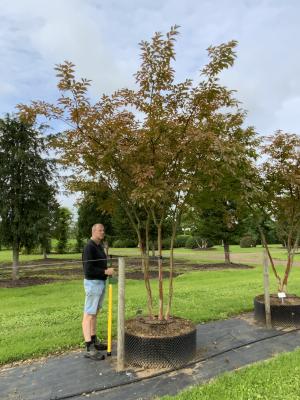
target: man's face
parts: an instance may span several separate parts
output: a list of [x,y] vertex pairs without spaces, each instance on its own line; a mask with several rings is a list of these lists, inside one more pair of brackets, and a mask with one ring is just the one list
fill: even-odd
[[103,226],[101,225],[97,225],[94,229],[93,233],[93,237],[97,240],[103,240],[103,239],[105,235],[105,230]]

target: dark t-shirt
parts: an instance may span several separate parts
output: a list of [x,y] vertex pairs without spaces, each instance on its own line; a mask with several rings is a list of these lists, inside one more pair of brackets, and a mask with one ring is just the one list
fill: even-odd
[[[84,248],[82,256],[83,263],[83,267],[85,279],[92,280],[106,280],[107,276],[104,272],[107,268],[107,257],[105,253],[104,249],[101,244],[97,245],[93,240],[89,240],[89,241]],[[97,261],[91,261],[93,260],[99,260]]]

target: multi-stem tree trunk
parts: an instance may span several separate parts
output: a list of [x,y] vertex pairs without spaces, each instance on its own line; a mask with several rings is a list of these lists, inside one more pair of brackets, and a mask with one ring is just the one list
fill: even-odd
[[231,264],[229,263],[231,263],[230,256],[230,252],[229,243],[225,240],[223,240],[224,253],[225,259],[225,263]]
[[266,250],[270,261],[273,272],[278,282],[278,290],[281,291],[282,283],[282,281],[276,270],[274,262],[269,249],[266,238],[262,229],[259,225],[258,228],[258,229],[260,233],[262,243]]
[[169,286],[168,301],[165,315],[165,319],[168,320],[170,316],[173,296],[173,282],[174,262],[174,244],[176,235],[177,223],[176,221],[173,225],[172,230],[171,242],[170,247],[170,261],[169,282]]
[[[137,235],[138,241],[142,262],[142,268],[144,275],[144,279],[147,295],[147,302],[148,312],[149,318],[153,319],[153,307],[152,292],[150,284],[149,273],[149,258],[146,253],[146,249],[150,245],[146,243],[142,235],[141,222],[136,212],[130,212],[129,207],[124,207],[124,211],[125,211]],[[148,219],[146,225],[146,241],[147,243],[147,237],[149,237],[149,225],[148,221],[150,217],[148,214]]]
[[295,240],[294,244],[292,244],[291,233],[288,238],[287,248],[288,254],[287,266],[285,270],[284,277],[282,281],[281,290],[286,292],[289,275],[291,271],[293,263],[294,257],[294,255],[298,247],[299,239],[299,233],[297,236]]
[[[153,304],[152,293],[149,276],[149,258],[144,245],[141,237],[141,233],[140,232],[138,236],[139,238],[139,245],[142,263],[142,268],[144,276],[144,280],[147,294],[147,302],[148,312],[149,318],[153,319]],[[147,248],[147,243],[146,246]]]
[[160,221],[157,226],[158,249],[158,274],[159,294],[159,309],[158,318],[159,320],[163,320],[163,272],[162,251],[162,224]]
[[15,280],[19,279],[19,247],[18,243],[14,242],[13,245],[13,257],[12,274],[12,279]]
[[142,264],[144,275],[144,279],[147,292],[148,304],[148,308],[149,318],[152,319],[153,317],[153,306],[152,293],[149,276],[149,230],[150,220],[150,216],[148,213],[145,229],[145,251],[143,252],[141,247],[142,263]]

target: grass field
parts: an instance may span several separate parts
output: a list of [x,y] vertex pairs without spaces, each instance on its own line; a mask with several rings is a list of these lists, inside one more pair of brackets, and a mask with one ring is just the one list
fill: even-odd
[[[67,282],[13,289],[0,289],[1,316],[0,321],[0,362],[5,363],[11,361],[49,353],[54,351],[78,346],[82,343],[81,320],[84,295],[81,280]],[[253,297],[261,284],[261,272],[259,268],[253,270],[192,272],[175,278],[175,294],[173,312],[177,315],[191,319],[196,322],[202,322],[217,319],[221,319],[251,309]],[[144,285],[143,281],[128,280],[126,284],[126,317],[134,316],[138,309],[146,310]],[[102,332],[106,332],[106,309],[104,308],[100,323]],[[116,312],[116,296],[114,296],[114,316]],[[297,270],[296,279],[299,285],[300,275]],[[115,334],[115,325],[112,330]],[[153,290],[157,289],[153,284]]]
[[[84,296],[81,279],[43,285],[9,289],[0,287],[0,364],[39,356],[82,346],[81,320]],[[249,249],[241,249],[237,246],[232,246],[232,257],[256,266],[252,269],[240,270],[206,271],[193,271],[177,277],[174,282],[175,290],[173,313],[197,322],[205,322],[210,320],[223,319],[252,309],[253,297],[262,291],[261,248]],[[271,399],[297,399],[292,390],[288,396],[276,397],[278,393],[284,393],[286,383],[292,378],[287,373],[287,379],[280,379],[279,375],[273,379],[274,371],[280,373],[279,363],[286,363],[287,369],[295,367],[300,360],[300,352],[295,352],[265,364],[254,366],[235,373],[226,375],[207,385],[196,388],[188,394],[181,394],[177,399],[270,399],[264,395],[265,388],[259,382],[264,373],[269,378],[270,386],[278,387]],[[140,309],[146,312],[144,281],[126,280],[126,317],[132,317]],[[177,263],[184,259],[192,263],[223,261],[222,247],[213,250],[199,251],[176,249],[175,254]],[[290,280],[289,291],[300,295],[300,267],[298,267],[299,255],[297,255],[296,262]],[[286,251],[278,246],[272,246],[272,252],[278,261],[278,268],[282,272]],[[138,249],[111,249],[113,255],[138,256]],[[99,324],[101,335],[105,339],[106,325],[106,303]],[[60,255],[54,254],[50,257],[64,259],[80,259],[80,254],[71,254]],[[12,254],[8,251],[0,251],[0,263],[8,263]],[[21,261],[35,261],[42,256],[21,256]],[[236,396],[228,389],[235,385],[238,391]],[[152,281],[153,291],[157,291],[157,281]],[[296,379],[293,386],[298,388],[300,380]],[[114,315],[116,315],[116,294],[114,300]],[[275,290],[275,281],[272,277],[272,290]],[[116,333],[115,318],[113,324],[113,333]],[[258,374],[258,383],[254,385],[253,381]]]
[[[175,250],[175,256],[180,259],[185,258],[189,259],[192,263],[193,261],[202,262],[220,262],[224,260],[224,252],[222,246],[216,246],[213,248],[208,250],[200,251],[181,248]],[[230,248],[232,260],[234,263],[238,258],[244,260],[248,258],[252,259],[251,263],[259,264],[262,257],[262,247],[258,246],[254,248],[241,248],[237,245],[232,245]],[[114,249],[112,247],[109,252],[114,255],[135,256],[139,257],[140,255],[138,248]],[[277,260],[286,260],[287,254],[286,250],[279,245],[270,245],[272,256]],[[49,258],[68,259],[81,259],[81,254],[75,253],[59,254],[53,253],[48,256]],[[0,253],[0,263],[10,263],[12,260],[12,254],[11,250],[2,250]],[[38,254],[30,255],[26,255],[20,254],[20,262],[27,262],[33,260],[38,260],[42,258],[42,256]],[[295,259],[296,262],[300,262],[300,254],[296,254]],[[163,251],[163,255],[169,255],[167,250]]]

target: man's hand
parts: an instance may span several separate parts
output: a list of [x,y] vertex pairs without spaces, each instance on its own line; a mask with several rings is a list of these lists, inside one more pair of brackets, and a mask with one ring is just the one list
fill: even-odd
[[105,270],[105,274],[109,276],[112,276],[114,273],[114,268],[108,268]]

